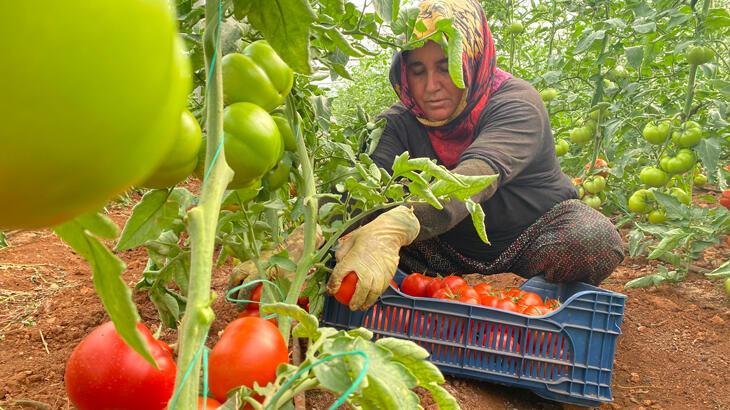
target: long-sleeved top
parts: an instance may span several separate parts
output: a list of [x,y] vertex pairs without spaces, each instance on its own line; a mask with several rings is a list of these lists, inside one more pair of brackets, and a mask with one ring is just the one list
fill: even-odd
[[[548,114],[538,92],[526,81],[515,78],[506,81],[491,97],[479,120],[474,141],[462,154],[453,172],[471,175],[499,173],[499,180],[474,197],[484,207],[486,228],[491,247],[480,240],[463,203],[450,200],[441,211],[425,204],[419,204],[414,209],[421,225],[421,233],[416,240],[423,240],[438,236],[465,256],[485,261],[494,260],[529,226],[557,203],[577,197],[577,193],[568,176],[562,172],[556,155]],[[380,116],[387,119],[385,130],[372,156],[377,165],[391,171],[394,158],[407,150],[411,158],[426,157],[438,160],[424,126],[400,104],[396,104]]]

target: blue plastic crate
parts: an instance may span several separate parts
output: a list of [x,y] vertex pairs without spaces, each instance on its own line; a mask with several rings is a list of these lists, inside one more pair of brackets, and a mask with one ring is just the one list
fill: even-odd
[[[344,329],[364,327],[372,331],[375,338],[394,337],[411,340],[430,352],[429,360],[447,374],[526,388],[547,399],[585,406],[595,406],[612,401],[611,381],[616,344],[624,314],[625,295],[579,282],[558,284],[546,282],[542,277],[534,277],[524,283],[520,289],[537,293],[542,297],[558,299],[562,304],[559,309],[545,316],[531,316],[480,306],[427,298],[417,298],[406,295],[390,287],[367,312],[353,312],[330,296],[326,299],[322,321],[323,325]],[[399,270],[393,279],[400,285],[406,274]]]

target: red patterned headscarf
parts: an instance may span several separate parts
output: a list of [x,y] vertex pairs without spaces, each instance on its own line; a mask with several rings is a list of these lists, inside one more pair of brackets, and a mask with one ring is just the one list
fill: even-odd
[[476,137],[476,126],[480,116],[486,106],[490,96],[494,92],[512,75],[496,67],[496,57],[493,39],[482,6],[475,0],[425,0],[420,4],[418,20],[428,29],[424,32],[415,32],[416,39],[434,33],[438,20],[452,18],[452,27],[461,33],[462,43],[462,64],[463,76],[466,89],[461,102],[452,116],[446,120],[436,122],[428,120],[410,93],[406,75],[406,63],[401,52],[396,55],[390,70],[390,81],[404,106],[427,128],[427,133],[438,158],[446,167],[453,168],[458,162],[461,155]]

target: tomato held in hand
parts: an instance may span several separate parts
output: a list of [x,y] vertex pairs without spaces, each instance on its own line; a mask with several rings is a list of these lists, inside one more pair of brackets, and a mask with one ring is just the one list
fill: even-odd
[[428,286],[432,279],[420,273],[412,273],[405,278],[401,283],[400,290],[404,293],[411,296],[418,297],[424,297],[428,296]]
[[116,409],[159,410],[164,409],[172,395],[175,383],[176,367],[171,354],[153,337],[148,328],[141,323],[137,324],[137,330],[141,335],[157,365],[156,369],[125,343],[118,334],[112,322],[106,322],[89,333],[74,349],[67,363],[64,378],[68,397],[79,410]]
[[287,344],[276,326],[264,319],[253,317],[247,317],[232,321],[226,327],[220,339],[213,348],[209,357],[209,383],[212,394],[221,402],[225,401],[230,390],[240,386],[252,387],[255,382],[261,385],[265,385],[276,380],[276,368],[281,364],[288,362],[288,355]]
[[351,300],[357,286],[358,278],[355,272],[351,272],[346,275],[341,284],[339,289],[334,296],[337,301],[345,305],[349,305],[350,300]]

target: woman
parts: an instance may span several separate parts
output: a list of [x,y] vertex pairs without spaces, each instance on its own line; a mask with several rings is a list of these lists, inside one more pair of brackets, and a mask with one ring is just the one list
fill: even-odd
[[474,0],[436,0],[421,2],[419,17],[427,31],[414,33],[418,39],[431,34],[438,20],[449,17],[462,36],[464,89],[457,88],[448,73],[448,58],[439,44],[429,41],[419,48],[395,55],[389,78],[401,101],[382,115],[388,123],[372,157],[379,166],[390,170],[396,156],[406,151],[413,157],[430,157],[456,173],[466,175],[500,175],[497,181],[473,197],[485,209],[487,233],[492,246],[485,245],[478,237],[464,204],[457,201],[448,202],[442,211],[425,204],[395,208],[342,238],[336,256],[337,264],[327,286],[333,295],[348,272],[355,271],[358,277],[358,285],[350,303],[350,309],[367,309],[387,287],[398,265],[407,272],[419,271],[432,274],[513,272],[527,278],[542,274],[551,282],[580,281],[597,284],[607,277],[623,259],[622,239],[608,219],[579,200],[570,179],[562,173],[555,152],[548,114],[536,90],[528,83],[497,68],[493,41],[482,7]]

